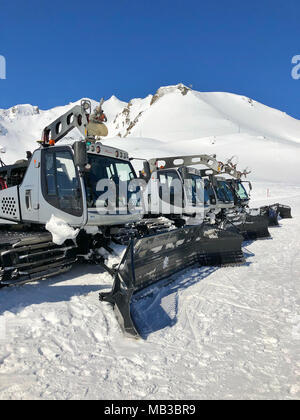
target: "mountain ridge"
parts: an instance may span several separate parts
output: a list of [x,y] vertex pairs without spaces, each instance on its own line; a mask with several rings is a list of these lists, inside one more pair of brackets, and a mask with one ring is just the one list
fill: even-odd
[[[215,153],[223,160],[235,154],[243,166],[253,166],[253,173],[262,179],[267,174],[267,178],[291,182],[299,179],[297,167],[300,155],[300,121],[283,112],[267,106],[248,97],[224,92],[198,92],[180,83],[179,85],[162,86],[153,94],[148,95],[144,98],[134,98],[127,102],[122,101],[113,95],[103,103],[103,108],[108,118],[108,136],[101,141],[118,146],[132,154],[147,158],[178,154]],[[24,157],[27,150],[33,150],[38,147],[35,142],[40,139],[43,128],[81,100],[47,110],[41,110],[36,106],[28,104],[17,105],[8,109],[0,109],[0,145],[6,147],[6,154],[2,159],[8,164]],[[68,134],[66,141],[73,141],[80,138],[80,133],[74,130]],[[91,99],[93,109],[97,105],[97,101]],[[281,171],[285,168],[284,174],[279,174],[279,166]]]

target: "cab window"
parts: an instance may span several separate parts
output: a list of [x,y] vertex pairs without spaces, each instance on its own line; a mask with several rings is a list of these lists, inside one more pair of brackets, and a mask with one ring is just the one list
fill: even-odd
[[42,160],[44,177],[42,185],[44,198],[52,205],[62,211],[75,216],[81,216],[83,212],[83,206],[82,195],[78,173],[74,163],[73,156],[70,150],[66,149],[50,149],[50,148],[43,151],[43,156]]
[[237,193],[240,199],[245,200],[247,200],[249,198],[247,193],[244,187],[241,182],[239,182],[237,188],[238,186]]

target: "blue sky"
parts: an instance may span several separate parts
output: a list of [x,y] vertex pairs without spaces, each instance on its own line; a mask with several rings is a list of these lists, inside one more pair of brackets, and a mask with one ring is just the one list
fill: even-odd
[[135,97],[143,97],[156,91],[160,86],[182,82],[200,91],[226,91],[248,96],[300,119],[300,80],[295,80],[291,77],[292,57],[300,53],[300,0],[212,0],[208,1],[194,0],[111,0],[107,1],[93,0],[86,2],[75,0],[70,1],[16,0],[12,2],[2,2],[0,9],[0,55],[6,56],[7,78],[0,81],[0,108],[5,108],[21,103],[31,103],[43,109],[65,104],[83,97],[98,99],[103,96],[107,99],[113,94],[125,101]]

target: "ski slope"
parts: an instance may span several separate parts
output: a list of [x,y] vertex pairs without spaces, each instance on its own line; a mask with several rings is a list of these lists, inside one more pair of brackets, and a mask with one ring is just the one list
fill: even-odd
[[[145,340],[124,339],[110,304],[98,302],[99,291],[107,290],[111,285],[111,278],[99,268],[91,265],[79,265],[70,272],[52,279],[0,291],[0,399],[273,399],[300,399],[300,256],[300,182],[299,173],[300,121],[248,98],[227,93],[210,93],[196,92],[179,85],[160,88],[154,95],[133,99],[128,104],[113,96],[102,105],[108,117],[109,136],[103,142],[128,150],[133,156],[146,158],[195,153],[216,153],[220,160],[236,155],[241,169],[251,166],[252,172],[249,178],[253,181],[252,206],[278,202],[292,206],[293,219],[281,220],[279,228],[270,228],[272,239],[244,243],[246,262],[243,266],[220,268],[208,267],[196,268],[180,273],[158,287],[154,284],[144,299],[137,300],[133,306],[133,314]],[[74,105],[70,104],[44,111],[30,105],[20,105],[8,110],[0,110],[0,146],[6,147],[6,154],[0,156],[8,163],[24,158],[26,150],[34,149],[44,127]],[[67,141],[79,138],[79,133],[71,132]]]

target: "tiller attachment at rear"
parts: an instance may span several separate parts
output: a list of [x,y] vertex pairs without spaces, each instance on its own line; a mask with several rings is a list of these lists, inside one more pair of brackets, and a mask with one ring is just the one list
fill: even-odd
[[125,252],[121,262],[116,270],[106,267],[107,271],[114,277],[114,283],[111,292],[105,293],[100,293],[100,300],[109,302],[113,304],[117,319],[125,334],[132,337],[138,338],[139,334],[136,326],[131,316],[130,306],[132,295],[144,288],[192,265],[214,265],[237,264],[244,262],[244,256],[241,248],[243,240],[242,235],[200,225],[186,227],[137,239],[132,239]]

